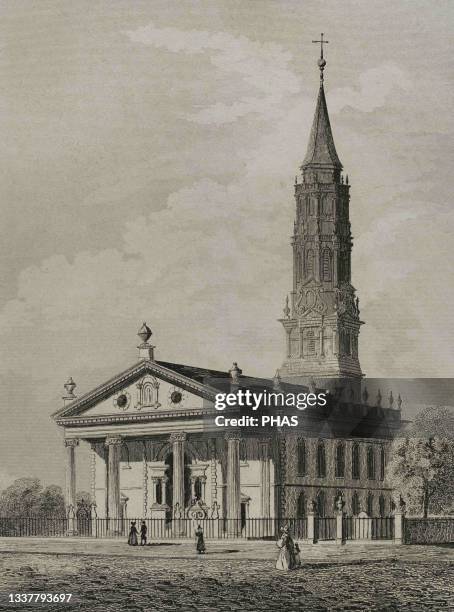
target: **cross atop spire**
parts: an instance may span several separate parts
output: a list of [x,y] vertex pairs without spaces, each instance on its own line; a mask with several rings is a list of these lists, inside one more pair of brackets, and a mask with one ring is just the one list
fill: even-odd
[[324,33],[321,33],[321,37],[320,40],[313,40],[312,43],[320,43],[320,57],[318,61],[318,65],[320,70],[320,77],[321,87],[323,84],[323,72],[326,65],[326,60],[324,59],[323,50],[323,45],[329,43],[329,41],[325,40],[324,39]]

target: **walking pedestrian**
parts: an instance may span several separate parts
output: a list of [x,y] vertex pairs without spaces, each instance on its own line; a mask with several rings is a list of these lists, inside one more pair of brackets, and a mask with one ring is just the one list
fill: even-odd
[[136,522],[131,522],[131,525],[128,540],[128,544],[132,546],[137,546],[138,544],[138,537],[137,539],[138,532],[136,528]]
[[196,531],[195,530],[196,542],[196,549],[198,554],[204,554],[206,549],[204,539],[203,530],[200,524],[199,524]]
[[141,524],[140,532],[141,536],[141,540],[140,545],[143,546],[147,544],[147,527],[145,521],[142,521]]
[[294,544],[289,532],[289,529],[286,525],[282,530],[281,534],[281,538],[278,540],[277,545],[280,550],[276,563],[276,569],[286,571],[295,568],[295,555]]

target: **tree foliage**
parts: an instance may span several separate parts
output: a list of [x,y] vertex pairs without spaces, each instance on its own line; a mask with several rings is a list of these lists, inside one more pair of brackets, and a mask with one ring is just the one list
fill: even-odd
[[0,497],[0,516],[5,517],[56,517],[65,515],[65,503],[61,487],[54,485],[48,485],[44,490],[39,478],[27,477],[17,479],[8,487],[1,492]]
[[416,418],[412,426],[408,431],[406,436],[397,438],[393,444],[390,462],[387,467],[387,480],[402,496],[407,504],[410,511],[427,517],[428,513],[445,513],[451,510],[454,499],[454,447],[453,443],[454,427],[453,413],[450,409],[443,407],[431,407],[423,410]]

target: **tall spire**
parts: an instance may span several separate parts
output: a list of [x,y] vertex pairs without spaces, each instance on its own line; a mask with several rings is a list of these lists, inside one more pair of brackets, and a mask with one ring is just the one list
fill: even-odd
[[342,165],[337,154],[333,138],[328,112],[324,90],[324,71],[326,64],[323,54],[323,44],[330,42],[325,40],[324,41],[322,32],[320,41],[312,41],[312,42],[321,44],[320,57],[317,63],[320,71],[320,85],[315,114],[309,140],[307,152],[302,165],[302,169],[309,167],[325,169],[333,168],[342,169]]

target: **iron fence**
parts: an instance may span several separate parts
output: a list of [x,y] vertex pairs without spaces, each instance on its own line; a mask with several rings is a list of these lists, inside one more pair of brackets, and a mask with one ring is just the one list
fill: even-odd
[[342,522],[343,528],[343,539],[348,540],[390,540],[394,539],[394,517],[368,517],[364,518],[354,517],[344,517]]
[[314,541],[329,540],[336,540],[336,517],[324,517],[314,516]]
[[22,537],[31,536],[45,536],[54,537],[63,536],[67,534],[69,527],[69,520],[64,517],[0,517],[0,536]]
[[128,518],[123,519],[82,517],[73,519],[45,517],[7,517],[0,519],[0,536],[22,537],[33,536],[61,537],[69,535],[98,538],[128,538],[131,522],[135,522],[140,537],[140,528],[143,520],[147,528],[147,537],[148,541],[195,538],[195,531],[199,524],[202,528],[206,539],[221,539],[240,538],[252,540],[257,539],[277,539],[285,525],[289,527],[291,535],[297,539],[307,538],[307,518],[290,518],[286,519],[266,518],[230,519],[226,518],[193,520],[188,518],[174,519],[158,518]]

